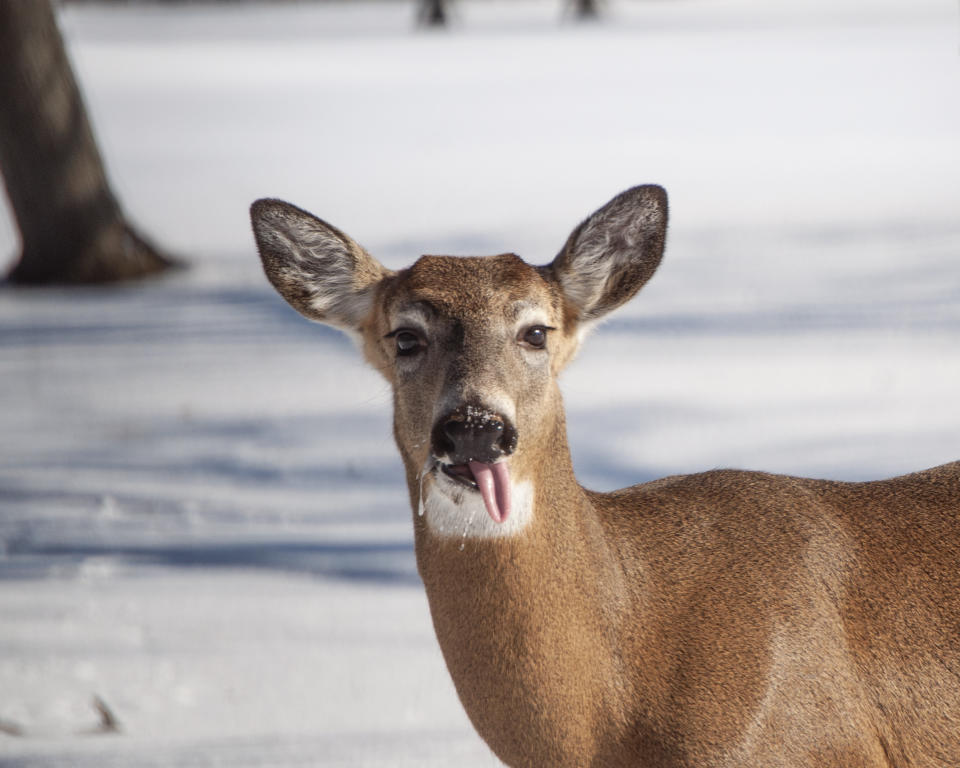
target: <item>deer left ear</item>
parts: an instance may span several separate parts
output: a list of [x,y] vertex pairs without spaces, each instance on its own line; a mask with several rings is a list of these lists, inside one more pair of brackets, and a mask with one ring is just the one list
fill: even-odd
[[622,193],[591,215],[572,232],[565,245],[550,267],[567,300],[578,312],[580,320],[593,320],[616,308],[634,296],[653,274],[661,260],[664,248],[667,222],[667,194],[661,186],[644,185],[632,188]]

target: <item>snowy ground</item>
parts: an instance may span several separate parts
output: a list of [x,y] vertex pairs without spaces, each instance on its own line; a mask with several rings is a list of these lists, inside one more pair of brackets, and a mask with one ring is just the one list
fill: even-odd
[[[444,34],[413,32],[408,3],[373,3],[158,7],[68,6],[61,17],[115,184],[135,219],[195,268],[154,283],[111,290],[0,292],[0,764],[7,766],[497,766],[470,728],[445,673],[413,562],[409,516],[389,430],[388,392],[336,333],[303,322],[272,293],[260,275],[245,212],[257,196],[284,196],[341,226],[393,267],[426,252],[489,253],[513,249],[535,262],[548,261],[577,221],[627,185],[656,180],[670,189],[673,221],[664,267],[641,296],[597,333],[564,380],[575,462],[583,483],[605,489],[666,474],[728,465],[857,480],[900,473],[960,458],[960,28],[953,0],[649,0],[609,0],[609,19],[586,28],[558,21],[559,2],[461,2],[455,28]],[[121,724],[121,734],[96,735],[95,695],[107,702]],[[0,254],[16,251],[12,224],[0,215]]]

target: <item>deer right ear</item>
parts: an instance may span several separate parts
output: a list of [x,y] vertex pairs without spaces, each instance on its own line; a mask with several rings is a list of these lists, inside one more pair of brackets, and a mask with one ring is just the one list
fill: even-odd
[[335,326],[350,332],[358,332],[371,311],[374,291],[379,282],[391,273],[348,236],[314,216],[288,203],[273,199],[260,199],[251,205],[251,220],[262,263],[268,279],[287,302],[307,318]]
[[645,185],[631,188],[616,197],[591,215],[572,232],[564,247],[549,268],[559,283],[565,297],[583,322],[596,319],[626,302],[649,280],[660,262],[664,248],[667,222],[667,194],[661,186]]

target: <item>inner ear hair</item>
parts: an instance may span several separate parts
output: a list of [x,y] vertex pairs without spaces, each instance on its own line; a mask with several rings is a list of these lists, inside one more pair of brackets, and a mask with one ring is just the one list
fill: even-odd
[[571,234],[564,247],[549,268],[558,281],[568,302],[574,306],[581,320],[596,319],[629,300],[650,279],[660,262],[664,248],[668,215],[666,191],[656,185],[642,185],[627,190],[617,196],[582,222]]
[[377,283],[391,273],[346,234],[309,213],[281,200],[266,199],[256,201],[251,208],[251,219],[265,274],[284,299],[299,312],[310,319],[353,331],[357,330],[370,311],[373,291]]

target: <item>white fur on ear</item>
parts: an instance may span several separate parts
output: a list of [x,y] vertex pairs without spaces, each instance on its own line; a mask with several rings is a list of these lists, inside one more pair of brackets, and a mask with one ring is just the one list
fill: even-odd
[[310,319],[334,325],[348,331],[356,331],[371,311],[375,285],[390,273],[348,236],[325,222],[288,203],[267,199],[256,201],[251,208],[251,217],[258,247],[266,274],[276,289],[294,308]]
[[667,221],[667,201],[665,189],[654,185],[645,185],[632,188],[620,194],[588,218],[576,228],[551,266],[567,299],[578,309],[582,320],[596,319],[630,299],[653,274],[662,257]]

